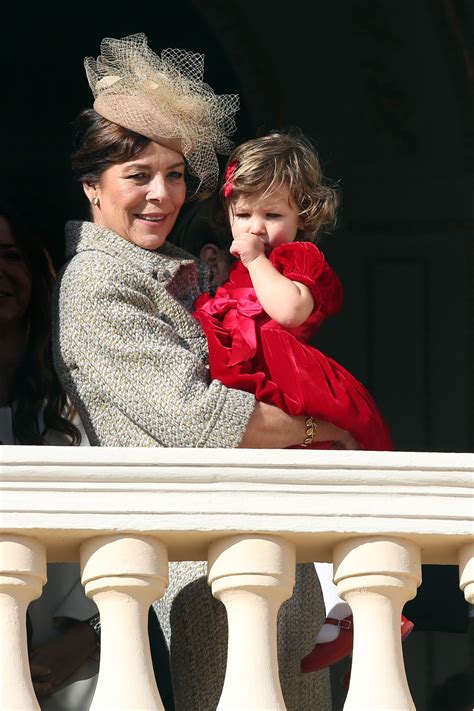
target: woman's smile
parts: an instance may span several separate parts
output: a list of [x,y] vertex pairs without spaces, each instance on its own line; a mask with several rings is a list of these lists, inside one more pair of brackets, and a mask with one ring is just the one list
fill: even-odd
[[135,215],[138,219],[154,223],[160,223],[164,221],[164,219],[168,216],[165,214],[139,214],[139,213]]

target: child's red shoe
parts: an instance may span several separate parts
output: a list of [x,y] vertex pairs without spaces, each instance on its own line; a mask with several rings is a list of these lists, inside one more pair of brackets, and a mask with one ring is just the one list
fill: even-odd
[[[316,644],[312,651],[301,660],[301,672],[307,672],[316,671],[332,665],[342,660],[352,652],[353,642],[353,622],[352,615],[340,620],[333,618],[326,618],[325,624],[333,624],[339,626],[339,634],[337,638],[331,642]],[[401,638],[403,642],[414,628],[414,624],[403,615],[401,617]],[[350,671],[345,674],[347,686],[350,678]]]
[[403,615],[401,617],[401,636],[402,642],[407,638],[414,628],[414,623],[412,622],[407,618]]
[[332,665],[345,658],[352,651],[353,643],[353,623],[352,614],[340,620],[329,617],[325,620],[324,624],[332,624],[339,627],[339,633],[337,638],[330,642],[316,644],[311,652],[302,659],[301,664],[301,672],[308,672],[316,671]]

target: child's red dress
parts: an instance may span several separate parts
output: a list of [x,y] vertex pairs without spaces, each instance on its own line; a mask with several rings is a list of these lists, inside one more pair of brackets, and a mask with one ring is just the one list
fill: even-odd
[[[339,364],[308,343],[324,320],[338,311],[342,304],[342,288],[339,280],[318,248],[310,242],[293,242],[275,248],[268,256],[274,267],[288,279],[304,284],[310,289],[315,303],[313,311],[303,324],[295,328],[283,327],[267,315],[257,299],[248,271],[239,259],[231,268],[228,281],[218,288],[214,297],[205,292],[196,300],[194,316],[198,319],[208,339],[210,372],[212,379],[217,379],[227,386],[254,393],[258,400],[277,405],[289,414],[310,416],[327,421],[349,431],[364,450],[389,450],[393,448],[389,431],[367,389]],[[312,445],[317,448],[329,448],[331,442]]]

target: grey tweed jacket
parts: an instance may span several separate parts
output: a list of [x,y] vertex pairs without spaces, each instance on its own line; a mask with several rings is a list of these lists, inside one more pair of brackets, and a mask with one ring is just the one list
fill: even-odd
[[236,447],[240,442],[255,404],[254,395],[226,388],[218,381],[209,382],[207,344],[199,324],[191,315],[192,302],[207,286],[207,269],[183,250],[166,243],[155,252],[142,249],[111,232],[90,222],[68,222],[66,228],[66,255],[69,260],[58,275],[53,316],[53,346],[55,365],[62,384],[78,411],[92,445],[111,446],[202,447]]
[[[225,388],[218,380],[209,383],[206,340],[197,321],[191,316],[192,302],[207,287],[205,270],[187,253],[167,243],[155,253],[139,248],[111,232],[88,222],[70,222],[66,229],[68,262],[58,276],[53,317],[55,365],[63,385],[78,410],[92,445],[113,446],[204,447],[237,447],[256,403],[252,394]],[[212,597],[205,578],[205,564],[198,562],[173,563],[167,596],[156,607],[171,649],[172,680],[177,711],[215,711],[222,688],[226,667],[227,627],[223,605]],[[330,709],[329,679],[326,671],[301,675],[299,659],[310,651],[324,617],[321,596],[313,565],[298,566],[294,596],[280,610],[278,651],[282,687],[288,711],[305,711],[312,708]]]

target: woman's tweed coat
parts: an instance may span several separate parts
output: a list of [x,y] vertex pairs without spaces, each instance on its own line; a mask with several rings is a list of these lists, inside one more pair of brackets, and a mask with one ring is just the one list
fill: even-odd
[[[55,365],[63,385],[77,408],[92,446],[237,447],[254,407],[254,395],[225,388],[219,381],[208,382],[207,343],[198,323],[191,315],[192,302],[206,286],[207,271],[185,252],[167,243],[156,252],[141,249],[110,231],[88,222],[69,222],[66,231],[68,261],[58,276],[53,324]],[[171,564],[169,589],[163,601],[155,605],[170,647],[172,672],[177,711],[215,711],[224,680],[227,630],[223,605],[212,597],[204,577],[206,564],[186,562]],[[310,651],[324,618],[319,585],[312,565],[299,566],[294,596],[280,609],[278,650],[283,693],[289,711],[330,708],[327,671],[302,675],[299,670],[300,658]]]
[[205,287],[204,272],[199,275],[195,260],[178,248],[166,243],[157,253],[142,249],[109,231],[88,222],[72,222],[67,225],[66,257],[71,258],[58,276],[55,313],[53,318],[55,366],[63,385],[77,408],[92,446],[235,447],[239,444],[255,404],[253,395],[224,387],[218,380],[209,384],[206,340],[197,321],[191,315],[192,302]]

